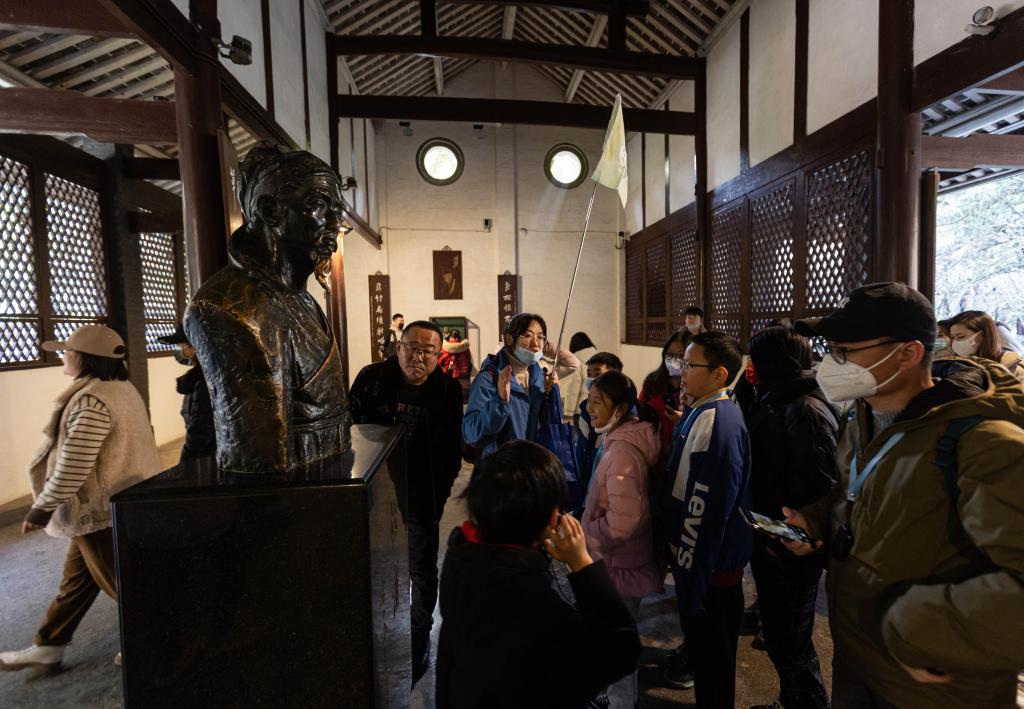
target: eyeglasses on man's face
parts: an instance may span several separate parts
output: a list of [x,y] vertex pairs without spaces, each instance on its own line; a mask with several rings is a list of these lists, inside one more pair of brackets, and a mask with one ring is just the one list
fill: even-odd
[[868,350],[887,345],[896,343],[895,339],[861,347],[853,348],[840,347],[826,342],[821,349],[822,353],[831,356],[834,361],[839,364],[845,364],[848,360],[848,355],[852,353]]
[[418,358],[424,361],[429,361],[439,356],[439,351],[432,348],[421,348],[409,343],[399,341],[399,345],[406,351],[409,357],[414,359]]

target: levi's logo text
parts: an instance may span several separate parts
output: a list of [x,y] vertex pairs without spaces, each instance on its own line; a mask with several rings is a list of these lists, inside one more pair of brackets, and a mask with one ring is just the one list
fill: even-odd
[[693,491],[687,506],[687,516],[683,525],[683,530],[680,537],[680,545],[677,560],[678,565],[684,569],[690,569],[693,564],[694,554],[704,511],[706,506],[705,501],[707,494],[710,490],[709,486],[703,483],[695,482]]

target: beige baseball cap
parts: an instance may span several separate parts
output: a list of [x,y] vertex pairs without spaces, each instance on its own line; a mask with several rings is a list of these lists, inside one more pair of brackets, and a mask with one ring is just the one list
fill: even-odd
[[71,350],[104,357],[123,359],[126,351],[123,339],[111,328],[96,324],[79,326],[66,341],[49,341],[42,343],[42,348],[47,351]]

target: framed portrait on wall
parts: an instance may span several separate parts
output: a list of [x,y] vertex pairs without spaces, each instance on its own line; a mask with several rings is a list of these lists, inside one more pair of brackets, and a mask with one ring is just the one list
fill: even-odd
[[461,251],[446,249],[438,251],[433,251],[433,272],[434,300],[459,300],[463,299]]

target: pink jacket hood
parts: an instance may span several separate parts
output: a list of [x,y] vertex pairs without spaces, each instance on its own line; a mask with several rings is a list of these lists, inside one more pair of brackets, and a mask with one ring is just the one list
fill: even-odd
[[625,442],[636,448],[643,457],[649,468],[657,462],[661,446],[661,438],[650,423],[634,420],[625,422],[609,433],[605,435],[603,443],[606,451],[616,442]]

